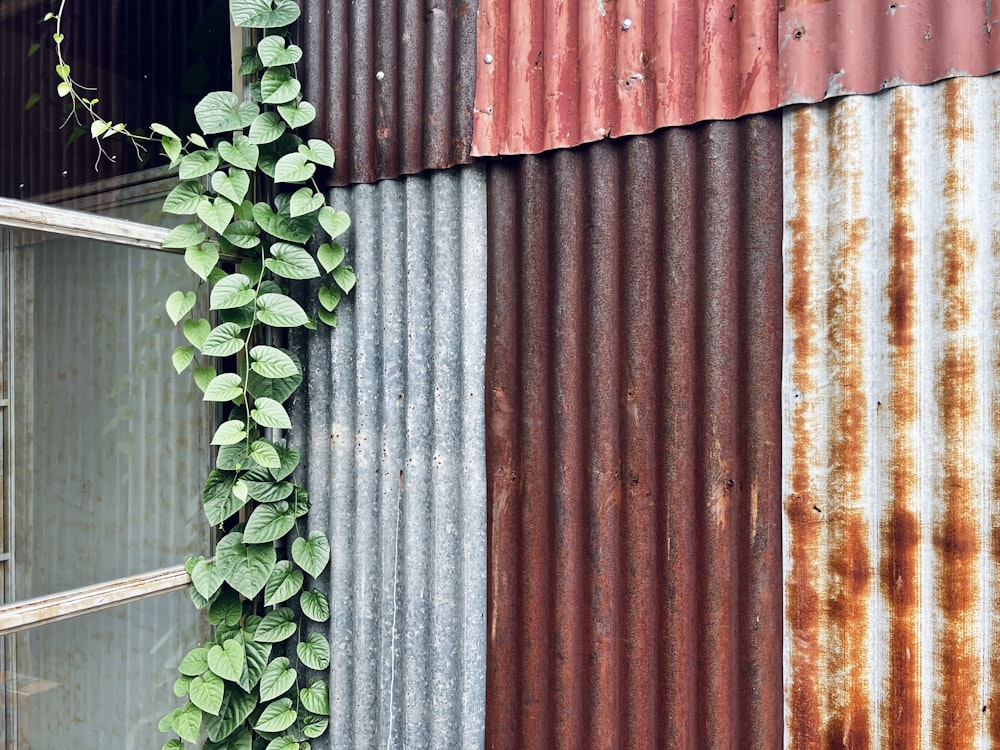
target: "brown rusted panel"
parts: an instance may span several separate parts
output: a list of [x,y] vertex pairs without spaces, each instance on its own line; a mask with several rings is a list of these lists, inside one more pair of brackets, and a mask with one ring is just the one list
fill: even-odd
[[489,167],[488,219],[487,454],[489,517],[487,748],[776,748],[782,743],[780,526],[781,186],[780,130],[777,116],[756,116],[496,162]]
[[327,181],[333,186],[367,182],[467,163],[470,157],[475,74],[477,0],[443,0],[431,3],[397,0],[302,0],[303,19],[298,31],[304,52],[302,71],[306,98],[316,106],[318,116],[311,127],[314,135],[332,142],[337,155],[337,165]]

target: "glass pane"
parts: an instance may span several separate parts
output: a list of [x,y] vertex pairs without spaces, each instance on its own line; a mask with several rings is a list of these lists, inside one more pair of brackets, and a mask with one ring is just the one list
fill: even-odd
[[14,288],[12,436],[14,451],[13,493],[8,502],[12,523],[13,588],[17,599],[31,598],[182,563],[188,555],[206,552],[209,532],[200,507],[201,488],[208,471],[211,413],[189,375],[176,376],[169,362],[174,347],[187,343],[165,314],[163,302],[173,289],[192,289],[194,278],[179,255],[58,236],[15,234],[12,251]]
[[109,750],[152,750],[161,746],[166,738],[156,730],[159,719],[178,704],[171,687],[177,675],[176,668],[185,653],[209,637],[200,613],[194,609],[183,590],[22,632],[5,640],[14,647],[13,669],[8,668],[0,684],[0,702],[9,704],[16,728],[9,729],[10,737],[0,737],[0,746],[12,750],[61,750],[65,748],[99,748]]

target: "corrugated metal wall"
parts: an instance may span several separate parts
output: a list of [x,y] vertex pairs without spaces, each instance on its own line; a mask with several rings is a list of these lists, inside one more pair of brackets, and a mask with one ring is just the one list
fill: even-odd
[[332,184],[342,185],[390,178],[469,162],[475,78],[477,0],[436,0],[430,3],[398,0],[302,0],[303,20],[299,25],[300,42],[304,49],[305,96],[317,107],[317,119],[312,128],[316,136],[332,142],[338,157]]
[[848,97],[826,105],[792,109],[785,112],[785,299],[784,454],[787,747],[1000,748],[1000,533],[1000,390],[998,386],[1000,302],[1000,180],[1000,76],[957,79],[925,87],[903,87],[872,97]]
[[781,186],[780,118],[764,116],[685,128],[544,155],[501,160],[489,165],[489,331],[487,353],[487,468],[489,484],[488,748],[775,748],[782,733],[780,516]]
[[417,177],[334,190],[333,201],[356,219],[344,241],[358,274],[357,290],[341,304],[339,328],[328,334],[310,335],[301,356],[306,365],[306,381],[294,404],[295,434],[305,451],[307,485],[314,501],[309,523],[329,534],[334,549],[328,581],[333,615],[328,632],[334,653],[329,673],[332,716],[329,737],[313,748],[481,748],[483,743],[486,575],[483,374],[486,317],[486,184],[482,169],[469,167]]

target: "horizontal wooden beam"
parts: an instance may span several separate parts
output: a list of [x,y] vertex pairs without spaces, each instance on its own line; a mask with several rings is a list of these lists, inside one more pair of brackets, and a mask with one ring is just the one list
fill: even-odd
[[61,593],[0,606],[0,636],[86,614],[130,602],[184,588],[190,583],[190,577],[182,565],[157,571],[120,579]]
[[41,204],[5,198],[0,198],[0,225],[30,230],[43,231],[119,244],[162,250],[162,242],[169,232],[166,228],[152,226],[139,223]]

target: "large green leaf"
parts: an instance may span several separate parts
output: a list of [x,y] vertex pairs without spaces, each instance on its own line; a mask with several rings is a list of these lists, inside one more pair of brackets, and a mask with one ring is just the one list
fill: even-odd
[[232,400],[238,398],[242,393],[242,383],[238,375],[234,373],[225,373],[215,377],[208,385],[202,400],[216,402],[223,402]]
[[272,257],[264,261],[265,266],[275,274],[283,278],[301,280],[316,278],[320,273],[311,255],[301,246],[283,242],[275,242],[270,249]]
[[328,598],[322,591],[316,590],[310,591],[303,591],[300,596],[299,603],[303,613],[310,619],[317,622],[325,622],[330,618],[331,612]]
[[276,503],[263,504],[256,507],[246,523],[244,538],[249,543],[261,544],[275,541],[289,532],[294,527],[296,516],[286,501],[280,501]]
[[211,441],[211,445],[227,446],[239,443],[245,439],[247,435],[244,422],[240,420],[228,420],[220,425],[216,431]]
[[203,196],[203,189],[199,180],[180,182],[167,196],[163,204],[163,212],[181,215],[194,214]]
[[[203,747],[203,750],[252,750],[253,746],[253,740],[249,730],[244,727],[239,727],[234,734],[230,735],[220,742],[207,741]],[[212,717],[206,717],[206,728],[211,718]]]
[[244,596],[252,599],[263,589],[276,563],[276,554],[273,544],[245,544],[241,532],[231,532],[218,542],[216,550],[216,563],[227,583]]
[[291,153],[283,156],[276,162],[274,178],[275,183],[300,183],[308,181],[315,173],[316,165],[308,161],[301,153]]
[[195,587],[202,596],[207,599],[211,598],[219,589],[223,582],[222,577],[217,570],[214,561],[208,560],[201,560],[195,566],[190,575],[193,583]]
[[204,354],[217,357],[230,356],[243,349],[244,341],[240,336],[241,332],[240,326],[235,323],[224,323],[211,331],[205,340],[202,349]]
[[278,112],[283,120],[292,128],[299,128],[309,124],[315,119],[316,115],[315,107],[308,101],[303,100],[295,104],[287,104],[277,105]]
[[230,0],[230,8],[233,20],[237,26],[255,28],[274,28],[288,26],[298,19],[300,12],[298,4],[292,0]]
[[330,665],[331,654],[329,642],[321,633],[311,632],[297,644],[296,651],[301,662],[311,669],[318,670],[325,670]]
[[224,141],[219,143],[218,147],[220,156],[235,167],[252,171],[256,169],[259,155],[258,146],[252,142],[245,136],[241,134],[235,135],[231,144]]
[[263,75],[261,81],[261,95],[264,103],[276,105],[289,103],[297,97],[301,90],[301,84],[292,74],[290,68],[282,66],[268,69]]
[[294,567],[289,560],[281,560],[276,565],[265,587],[265,598],[264,602],[266,606],[272,606],[287,600],[296,594],[301,589],[304,579],[302,572]]
[[300,459],[300,455],[298,451],[294,449],[288,448],[281,444],[276,444],[275,447],[278,453],[281,463],[279,468],[275,468],[270,470],[271,475],[278,481],[282,480],[289,476],[299,464]]
[[223,679],[232,682],[237,682],[242,674],[245,664],[245,652],[243,644],[234,639],[226,640],[222,645],[213,645],[209,650],[207,657],[210,670]]
[[335,239],[349,228],[351,223],[350,217],[346,212],[336,210],[328,206],[326,206],[319,211],[319,222],[325,231],[329,234],[331,239]]
[[204,712],[213,715],[218,715],[222,705],[225,690],[223,680],[213,672],[208,672],[201,676],[197,677],[192,680],[189,690],[189,695],[191,702]]
[[307,187],[302,187],[291,196],[289,212],[292,217],[303,216],[319,210],[325,203],[324,196],[318,193],[314,193],[313,190]]
[[262,294],[257,299],[257,315],[262,322],[273,327],[295,327],[303,325],[308,321],[308,317],[302,308],[292,298],[278,294]]
[[266,615],[257,627],[254,637],[256,641],[272,643],[280,642],[285,640],[296,632],[295,613],[289,607],[279,607]]
[[322,679],[316,678],[311,678],[307,686],[299,691],[299,700],[306,710],[314,714],[321,715],[329,715],[329,696],[327,684]]
[[208,670],[207,655],[208,649],[204,647],[197,647],[186,654],[179,665],[178,670],[181,674],[192,677],[197,676]]
[[197,151],[181,157],[179,169],[179,175],[182,180],[187,180],[199,178],[212,172],[219,166],[219,155],[213,151]]
[[267,203],[256,203],[254,207],[254,219],[264,231],[278,239],[293,243],[303,244],[309,240],[317,224],[316,217],[309,215],[292,218],[289,213],[281,212],[275,213]]
[[219,259],[219,251],[217,245],[211,242],[207,242],[197,246],[188,247],[185,252],[185,262],[196,274],[204,280],[207,280],[215,267]]
[[238,220],[230,224],[221,236],[238,248],[250,249],[255,247],[260,244],[259,230],[253,221]]
[[218,717],[209,716],[205,718],[205,726],[209,739],[214,742],[220,742],[234,733],[253,711],[257,704],[257,699],[255,694],[247,692],[232,684],[226,684],[226,690],[227,694],[222,711]]
[[218,194],[228,199],[236,206],[240,206],[249,191],[250,179],[248,173],[242,169],[230,168],[228,174],[221,171],[213,173],[211,181],[212,187]]
[[290,698],[283,698],[272,703],[265,708],[255,725],[255,730],[267,732],[280,732],[286,729],[295,722],[297,715]]
[[283,135],[287,128],[286,124],[281,118],[278,112],[271,111],[260,114],[251,125],[248,136],[251,142],[257,144],[266,144],[275,141]]
[[292,483],[273,481],[269,474],[266,479],[262,481],[255,481],[247,480],[246,484],[250,496],[259,502],[270,503],[281,501],[289,497],[293,491],[295,487]]
[[228,275],[219,281],[212,290],[210,304],[212,310],[237,308],[244,306],[253,301],[256,295],[253,284],[250,278],[240,273],[234,273]]
[[242,601],[237,593],[230,589],[225,589],[210,606],[208,616],[210,624],[220,627],[224,625],[230,627],[237,625],[242,617],[243,613]]
[[236,480],[233,474],[215,468],[209,475],[204,488],[203,497],[205,513],[210,523],[214,526],[219,525],[242,507],[247,499],[242,500],[233,494],[233,489]]
[[194,292],[185,292],[175,291],[168,298],[165,305],[168,315],[175,325],[189,312],[192,310],[196,302],[196,296]]
[[246,657],[246,667],[240,679],[240,686],[247,690],[251,689],[256,686],[260,679],[271,653],[272,644],[257,642],[249,630],[245,627],[236,637],[244,646]]
[[250,125],[259,112],[259,107],[252,102],[240,102],[238,98],[234,93],[227,91],[214,91],[203,97],[195,107],[195,116],[199,126],[205,134],[212,134],[240,130]]
[[286,39],[281,35],[269,35],[260,40],[257,46],[257,52],[264,66],[294,65],[302,58],[302,49],[296,45],[292,44],[286,47]]
[[183,327],[183,332],[186,339],[200,351],[211,330],[210,323],[205,319],[197,320],[185,320]]
[[[217,458],[216,464],[219,469],[230,471],[238,471],[250,468],[254,465],[254,461],[251,455],[253,449],[245,442],[222,447],[219,451]],[[234,492],[236,491],[234,483]]]
[[200,224],[196,222],[189,222],[178,226],[171,230],[165,238],[162,247],[169,249],[183,249],[194,246],[199,245],[205,241],[207,237],[203,231]]
[[280,466],[280,459],[275,448],[269,442],[262,440],[252,442],[250,456],[258,465],[268,468],[276,468]]
[[250,415],[253,420],[259,425],[263,427],[269,427],[277,429],[290,429],[291,425],[289,416],[281,404],[273,399],[262,397],[255,400],[255,403]]
[[312,531],[307,538],[300,537],[294,540],[292,547],[292,557],[296,564],[312,577],[318,577],[326,566],[330,557],[330,545],[328,539],[322,532]]
[[181,707],[180,711],[173,717],[170,723],[171,727],[176,734],[187,742],[196,743],[198,738],[202,722],[203,714],[201,710],[193,703],[189,701],[185,706]]
[[250,351],[251,365],[252,370],[265,377],[273,379],[296,376],[299,372],[298,367],[289,355],[280,349],[263,345],[253,347]]
[[260,680],[260,699],[269,701],[279,697],[289,690],[296,681],[296,670],[290,667],[290,660],[285,657],[278,657],[266,666]]
[[298,147],[298,152],[304,156],[310,161],[320,165],[332,168],[335,163],[335,153],[331,145],[324,141],[317,139],[310,139],[307,144],[303,144]]
[[225,198],[220,196],[213,201],[206,198],[198,205],[197,214],[202,222],[220,234],[224,232],[234,215],[235,208],[232,202]]
[[248,390],[255,398],[263,396],[271,398],[280,402],[284,402],[302,382],[302,375],[298,374],[286,378],[276,379],[268,379],[252,370],[248,373],[247,384]]

